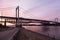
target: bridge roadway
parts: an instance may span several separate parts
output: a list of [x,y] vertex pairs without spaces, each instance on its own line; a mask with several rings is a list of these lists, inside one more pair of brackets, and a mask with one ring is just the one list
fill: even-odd
[[17,27],[13,29],[8,31],[9,30],[0,32],[0,40],[12,40],[13,36],[15,36],[15,34],[19,31],[19,27],[18,29]]
[[[22,22],[22,26],[60,26],[60,22],[51,21],[45,20],[32,19],[26,18],[21,18],[20,16],[19,21],[19,22],[15,20],[18,20],[18,18],[14,17],[12,17],[0,16],[1,19],[6,19],[6,23],[7,22],[15,24],[17,23],[21,24]],[[33,23],[39,23],[39,25],[35,24]],[[3,21],[2,20],[2,22],[3,22]],[[31,25],[31,23],[32,23],[32,24]]]

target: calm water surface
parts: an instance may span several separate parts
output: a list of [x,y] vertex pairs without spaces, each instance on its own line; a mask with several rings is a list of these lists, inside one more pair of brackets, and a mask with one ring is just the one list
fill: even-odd
[[26,29],[36,32],[40,33],[44,35],[51,36],[49,37],[54,37],[54,35],[56,39],[60,39],[60,27],[58,26],[29,26],[25,27]]

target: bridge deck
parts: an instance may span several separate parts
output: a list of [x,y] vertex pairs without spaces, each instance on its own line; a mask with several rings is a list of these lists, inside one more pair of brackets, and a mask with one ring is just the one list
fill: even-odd
[[[56,22],[52,21],[44,20],[33,19],[25,18],[19,18],[19,21],[18,18],[14,17],[10,17],[0,16],[1,19],[5,19],[6,21],[7,22],[15,24],[17,23],[23,26],[60,26],[60,22]],[[35,23],[41,23],[38,25],[34,24]],[[2,20],[1,22],[3,22]],[[32,22],[33,24],[31,24]]]
[[13,28],[15,29],[4,31],[0,32],[0,40],[11,40],[13,37],[13,35],[14,37],[17,32],[18,32],[19,28]]

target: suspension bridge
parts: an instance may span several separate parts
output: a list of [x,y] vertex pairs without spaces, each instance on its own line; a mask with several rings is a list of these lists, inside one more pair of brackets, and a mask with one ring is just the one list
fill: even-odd
[[[7,22],[12,23],[16,25],[29,26],[60,26],[60,22],[56,21],[51,21],[45,20],[33,19],[25,18],[19,17],[19,13],[20,9],[19,11],[19,5],[16,9],[16,17],[10,17],[4,16],[0,16],[0,19],[3,19]],[[4,22],[5,21],[0,21],[0,22]],[[5,8],[4,9],[5,11]]]
[[[1,39],[5,40],[6,39],[6,40],[11,40],[20,29],[19,28],[22,28],[22,26],[60,26],[60,22],[56,22],[56,21],[49,21],[49,20],[30,19],[30,18],[23,18],[23,17],[19,17],[19,6],[16,8],[16,17],[7,17],[7,16],[0,16],[0,19],[1,19],[0,22],[3,22],[5,27],[7,27],[6,23],[8,22],[8,23],[11,23],[14,24],[15,26],[14,30],[10,31],[9,33],[7,33],[7,31],[6,32],[3,32],[2,33],[0,32],[1,35],[3,35],[2,38],[0,37]],[[9,35],[8,34],[11,32],[11,34]],[[5,36],[8,35],[7,38]],[[3,34],[6,34],[6,35],[3,35]],[[4,19],[4,21],[2,19]],[[17,29],[16,27],[18,27]],[[5,39],[3,39],[5,37]],[[10,36],[10,35],[12,35]]]

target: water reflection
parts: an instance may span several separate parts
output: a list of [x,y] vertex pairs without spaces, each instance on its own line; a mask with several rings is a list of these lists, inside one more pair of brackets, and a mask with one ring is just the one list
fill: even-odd
[[37,32],[41,34],[46,35],[51,37],[55,37],[56,39],[60,39],[59,36],[60,38],[60,27],[58,26],[26,26],[28,27],[23,27],[29,30]]
[[49,27],[48,26],[44,26],[42,29],[43,32],[48,32],[49,31]]

